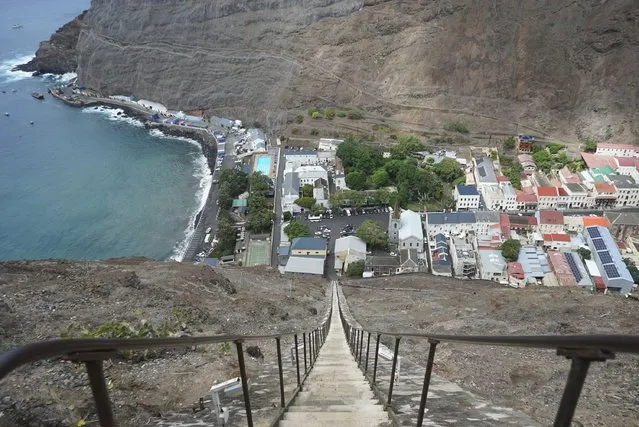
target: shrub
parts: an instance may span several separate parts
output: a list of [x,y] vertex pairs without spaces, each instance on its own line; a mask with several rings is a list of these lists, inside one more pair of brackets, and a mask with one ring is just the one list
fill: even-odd
[[319,130],[315,128],[313,128],[310,132],[311,135],[315,136],[319,135]]
[[342,111],[339,111],[336,113],[337,117],[342,118],[346,117],[346,112]]
[[332,108],[326,108],[324,112],[324,116],[328,119],[333,119],[335,116],[335,110]]
[[291,132],[294,135],[299,135],[301,131],[300,130],[299,128],[293,128]]
[[318,107],[312,107],[307,110],[309,116],[313,117],[313,114],[318,112],[320,111],[316,108]]
[[469,131],[466,125],[462,122],[448,122],[444,127],[445,130],[465,134],[469,133]]
[[290,221],[292,219],[292,215],[291,212],[287,211],[286,210],[283,214],[283,217],[284,221]]
[[314,119],[318,119],[322,117],[321,113],[318,111],[316,111],[312,113],[311,117]]
[[347,114],[348,118],[352,120],[358,120],[363,119],[364,116],[362,112],[356,109],[352,109],[347,112]]
[[297,115],[295,119],[296,123],[300,124],[303,123],[304,119],[304,116],[302,115]]
[[363,260],[361,261],[353,262],[349,264],[346,273],[347,276],[352,277],[362,277],[362,275],[364,271],[365,266],[365,262]]

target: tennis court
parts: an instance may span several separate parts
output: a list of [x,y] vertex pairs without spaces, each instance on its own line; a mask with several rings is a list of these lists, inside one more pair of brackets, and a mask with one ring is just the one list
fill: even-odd
[[270,265],[270,241],[262,240],[250,240],[247,250],[246,261],[246,266],[266,265]]

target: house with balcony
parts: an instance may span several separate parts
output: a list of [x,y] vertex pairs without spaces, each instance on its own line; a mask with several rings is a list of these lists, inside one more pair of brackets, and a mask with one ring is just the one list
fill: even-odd
[[557,208],[558,203],[559,195],[557,187],[551,186],[542,186],[537,188],[536,192],[538,197],[538,209],[553,209]]
[[595,201],[595,206],[599,208],[615,208],[617,201],[617,190],[612,184],[608,183],[599,182],[595,182],[592,186],[593,186],[593,190],[592,194]]
[[452,236],[450,240],[450,254],[451,258],[453,275],[458,278],[476,278],[477,270],[477,263],[475,257],[475,251],[471,242],[466,238],[461,238],[457,236]]
[[568,192],[562,187],[557,187],[558,196],[557,201],[557,209],[561,209],[563,210],[568,209],[568,208],[571,204],[571,198]]
[[615,208],[632,207],[639,206],[639,184],[634,181],[631,177],[623,175],[611,175],[607,177],[615,187],[617,196]]
[[562,189],[568,194],[570,202],[569,207],[573,209],[584,208],[589,208],[594,207],[595,202],[587,188],[581,183],[564,183]]
[[516,205],[518,210],[533,211],[538,209],[538,198],[534,191],[533,187],[524,187],[524,190],[515,190],[516,194]]

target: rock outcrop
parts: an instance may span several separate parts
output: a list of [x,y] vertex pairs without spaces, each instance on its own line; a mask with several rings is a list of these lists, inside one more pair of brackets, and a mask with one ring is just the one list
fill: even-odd
[[515,132],[527,126],[570,139],[593,137],[602,139],[631,141],[639,136],[637,71],[639,67],[639,3],[634,0],[619,0],[576,2],[572,0],[491,1],[451,0],[413,1],[386,0],[222,1],[212,2],[165,0],[160,3],[147,0],[94,0],[83,21],[87,24],[78,39],[78,72],[81,83],[111,94],[133,94],[184,110],[201,109],[246,119],[257,119],[270,127],[284,120],[286,111],[317,105],[360,106],[373,115],[416,123],[438,125],[460,115],[475,130]]
[[84,25],[83,20],[87,11],[85,11],[74,19],[57,30],[48,41],[41,42],[35,56],[32,60],[25,64],[18,65],[15,69],[28,72],[34,72],[35,76],[48,73],[57,74],[62,74],[75,71],[77,67],[77,56],[76,47],[80,32]]

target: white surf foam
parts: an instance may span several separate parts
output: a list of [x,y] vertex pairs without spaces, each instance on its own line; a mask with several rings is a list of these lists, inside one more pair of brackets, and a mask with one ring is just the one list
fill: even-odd
[[[184,237],[181,241],[177,243],[173,250],[173,254],[168,259],[181,262],[194,236],[197,215],[203,210],[206,204],[212,183],[212,174],[205,156],[200,152],[195,156],[194,161],[195,170],[193,176],[199,179],[199,188],[195,195],[195,199],[199,202],[197,207],[189,218],[189,223],[184,233]],[[171,139],[183,141],[196,145],[200,147],[199,143],[192,139],[183,137],[166,135],[156,128],[149,131],[152,136],[165,139]]]
[[42,75],[43,78],[50,81],[54,82],[58,84],[66,84],[77,78],[77,74],[72,72],[71,72],[60,75],[52,74],[46,74]]
[[136,127],[144,127],[143,123],[137,119],[126,116],[124,110],[117,108],[113,108],[105,106],[97,106],[95,107],[89,107],[82,110],[85,113],[102,114],[106,115],[109,120],[114,121],[119,121],[124,122]]
[[34,55],[25,55],[19,57],[4,61],[0,62],[0,76],[3,82],[13,82],[33,77],[31,72],[17,71],[11,71],[15,66],[26,63],[35,57]]

